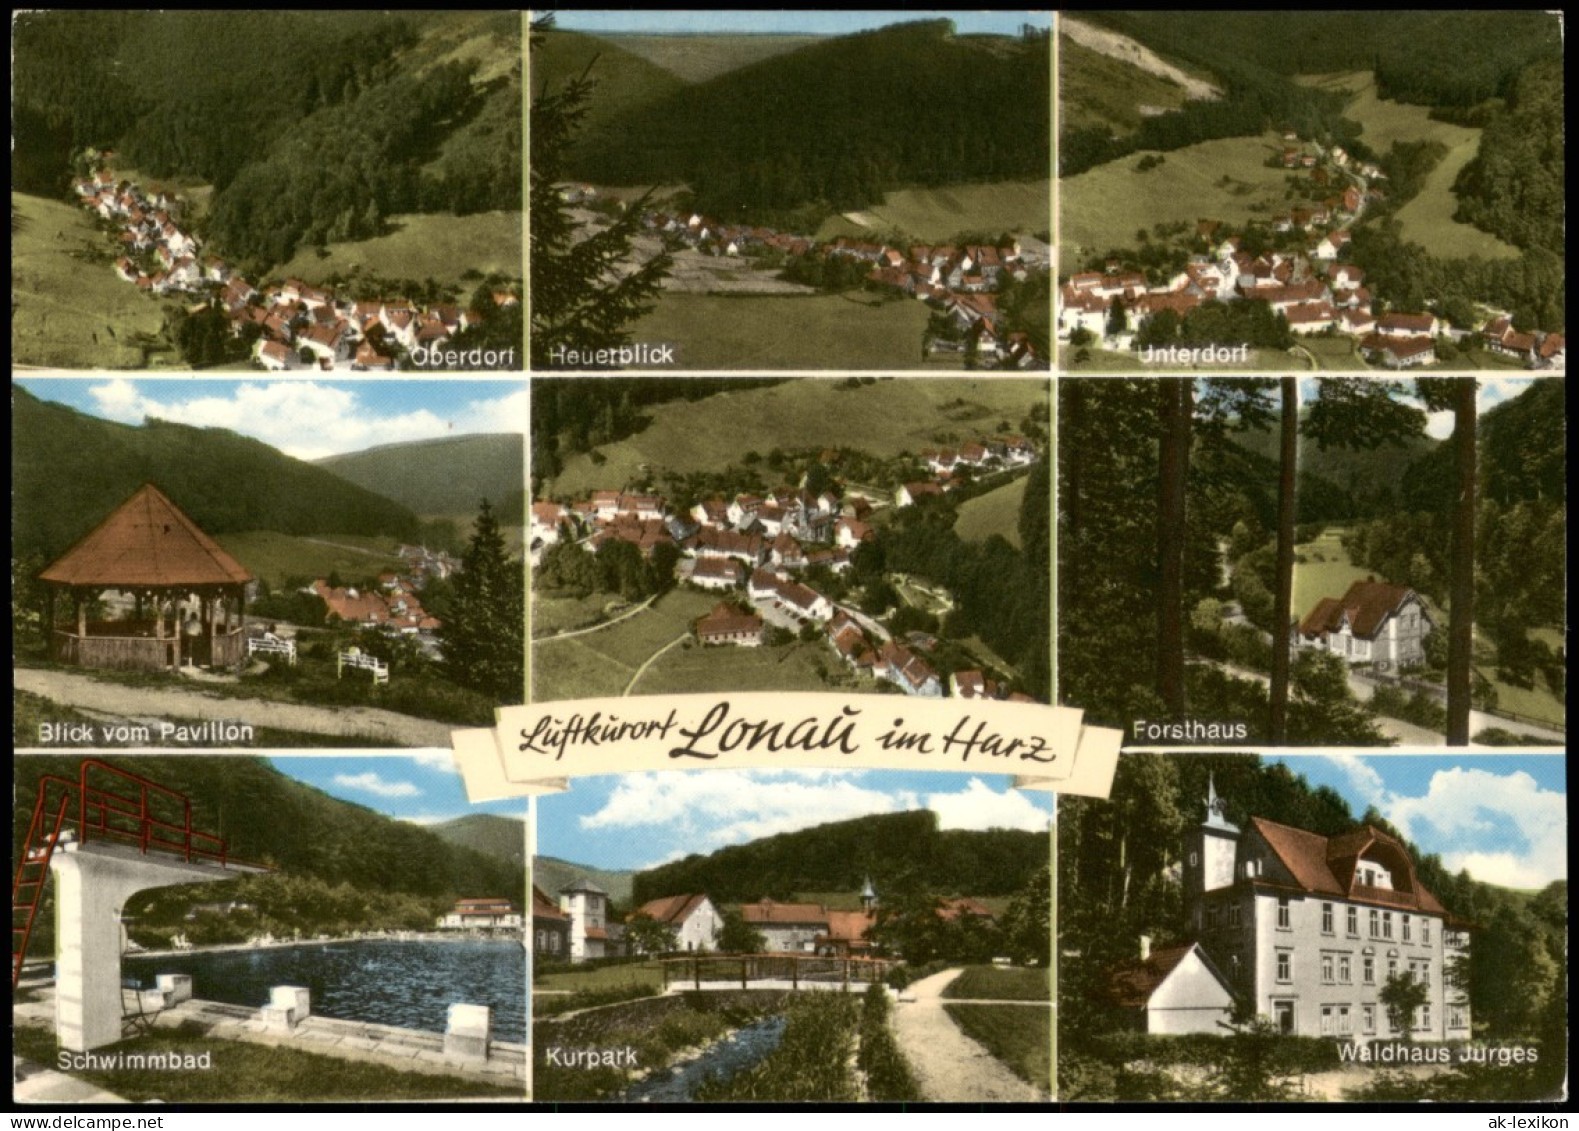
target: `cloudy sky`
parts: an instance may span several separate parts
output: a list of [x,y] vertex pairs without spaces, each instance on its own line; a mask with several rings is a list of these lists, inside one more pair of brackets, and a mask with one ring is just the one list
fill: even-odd
[[[1481,374],[1478,378],[1477,403],[1478,413],[1483,415],[1492,408],[1517,396],[1529,388],[1532,382],[1543,378],[1490,376]],[[1427,414],[1427,432],[1433,439],[1446,439],[1452,434],[1454,416],[1450,410]],[[1318,397],[1317,378],[1305,378],[1300,383],[1300,397],[1303,402]],[[1413,386],[1412,378],[1396,382],[1411,393]],[[1419,407],[1423,407],[1410,395],[1405,395],[1404,400]]]
[[1451,871],[1466,869],[1478,880],[1512,888],[1537,889],[1566,876],[1567,828],[1565,759],[1560,755],[1482,756],[1397,755],[1365,756],[1346,752],[1315,756],[1267,757],[1267,761],[1282,761],[1315,785],[1327,785],[1341,793],[1358,818],[1371,804],[1425,852],[1438,854]]
[[570,792],[542,797],[538,802],[538,852],[588,866],[612,869],[639,869],[776,834],[868,815],[924,809],[936,811],[941,829],[1007,828],[1046,831],[1052,818],[1051,794],[1012,791],[1007,776],[889,771],[796,770],[668,771],[572,779]]
[[1051,12],[913,11],[758,11],[746,10],[562,11],[555,12],[557,27],[591,32],[610,31],[657,33],[715,33],[730,32],[844,35],[901,22],[946,18],[954,21],[959,34],[991,33],[1015,35],[1023,23],[1042,28],[1050,27]]
[[437,823],[473,813],[488,813],[525,819],[528,803],[522,799],[472,805],[466,798],[462,781],[448,750],[435,750],[406,756],[294,756],[270,758],[272,765],[286,775],[343,800],[352,802],[395,818],[422,824]]
[[323,381],[312,379],[149,379],[114,376],[101,379],[18,378],[16,382],[41,399],[65,404],[86,414],[135,426],[149,416],[192,426],[224,428],[261,441],[299,459],[310,460],[381,445],[477,433],[525,432],[527,420],[527,394],[524,380],[438,381],[427,380]]

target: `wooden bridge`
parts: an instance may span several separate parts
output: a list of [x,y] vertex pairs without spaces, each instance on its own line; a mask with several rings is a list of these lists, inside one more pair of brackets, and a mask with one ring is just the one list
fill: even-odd
[[882,982],[898,961],[890,959],[785,953],[746,955],[691,955],[668,957],[659,960],[663,971],[665,993],[688,989],[703,990],[761,989],[862,991],[869,985]]

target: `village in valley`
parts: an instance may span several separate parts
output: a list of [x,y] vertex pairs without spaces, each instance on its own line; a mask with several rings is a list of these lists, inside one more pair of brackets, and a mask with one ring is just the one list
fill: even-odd
[[[1018,312],[999,309],[999,289],[1028,283],[1049,270],[1050,246],[1033,236],[1004,233],[999,243],[923,243],[890,236],[885,240],[843,234],[824,240],[757,225],[722,223],[701,213],[644,211],[639,222],[648,239],[637,244],[638,251],[656,252],[658,244],[675,258],[664,288],[688,293],[809,295],[832,284],[918,300],[931,312],[919,349],[929,361],[952,368],[1048,369],[1045,344],[1039,349],[1031,333],[1020,326]],[[567,184],[559,192],[591,233],[601,229],[600,215],[622,211],[624,203],[589,184]]]
[[[602,489],[578,499],[532,503],[529,549],[543,586],[559,585],[577,571],[576,560],[600,566],[623,557],[648,569],[654,595],[674,586],[712,601],[710,610],[691,621],[683,645],[709,651],[768,650],[821,641],[853,686],[863,690],[889,689],[916,696],[1031,700],[1010,673],[988,663],[951,635],[969,636],[953,617],[956,602],[943,584],[884,566],[884,543],[894,525],[958,495],[976,495],[1013,484],[1045,457],[1035,442],[1018,434],[994,434],[888,462],[899,484],[890,490],[856,485],[851,469],[869,476],[874,464],[860,453],[829,449],[789,455],[783,467],[805,466],[798,482],[769,491],[716,492],[685,508],[656,493]],[[537,663],[551,664],[554,635],[537,636]],[[725,681],[736,662],[722,657],[706,667]],[[614,611],[609,625],[628,613]]]
[[[401,368],[513,368],[519,356],[511,350],[461,348],[451,340],[462,332],[483,326],[490,314],[520,305],[519,295],[509,287],[481,288],[465,308],[457,302],[422,304],[403,298],[354,299],[332,287],[312,286],[294,277],[258,286],[220,257],[204,253],[200,239],[180,227],[182,200],[159,189],[146,190],[101,164],[89,175],[72,181],[82,207],[94,213],[113,232],[118,252],[114,274],[146,295],[183,301],[189,319],[212,313],[221,318],[227,334],[263,371],[386,372]],[[93,153],[87,159],[101,161],[114,155]]]
[[[1338,144],[1327,145],[1285,129],[1283,150],[1270,159],[1289,172],[1293,191],[1306,202],[1245,226],[1201,218],[1196,224],[1158,225],[1146,240],[1149,268],[1138,259],[1108,258],[1066,278],[1057,290],[1056,334],[1073,368],[1079,369],[1095,349],[1134,354],[1142,367],[1252,361],[1250,351],[1230,357],[1226,347],[1284,349],[1311,368],[1327,368],[1298,343],[1314,337],[1349,340],[1368,366],[1395,370],[1422,367],[1461,368],[1460,349],[1478,346],[1513,368],[1560,369],[1565,366],[1565,335],[1515,326],[1512,314],[1468,304],[1449,308],[1437,301],[1415,311],[1388,309],[1371,293],[1363,268],[1345,261],[1354,226],[1372,202],[1387,198],[1387,177],[1374,162],[1357,159]],[[1275,318],[1246,333],[1238,320],[1220,339],[1189,333],[1185,317],[1213,303],[1263,303]],[[1157,264],[1162,260],[1186,260],[1179,271]]]

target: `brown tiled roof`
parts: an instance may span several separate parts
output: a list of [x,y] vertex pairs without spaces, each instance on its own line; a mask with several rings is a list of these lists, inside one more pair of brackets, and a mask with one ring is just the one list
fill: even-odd
[[746,923],[773,925],[806,924],[829,924],[829,913],[822,905],[810,904],[779,903],[770,899],[764,899],[757,903],[741,905],[742,917]]
[[696,893],[673,896],[650,901],[638,909],[630,918],[634,919],[643,916],[647,916],[660,923],[678,926],[683,923],[689,916],[707,897],[704,893]]
[[1409,587],[1396,586],[1370,579],[1354,581],[1341,599],[1322,598],[1301,623],[1300,630],[1304,635],[1315,635],[1339,630],[1342,614],[1347,614],[1351,632],[1356,638],[1371,639],[1390,614],[1394,613],[1413,592]]
[[[1411,858],[1401,842],[1369,824],[1331,838],[1257,817],[1252,819],[1251,826],[1265,840],[1304,891],[1389,904],[1439,914],[1447,914],[1441,902],[1417,880]],[[1358,884],[1354,880],[1359,860],[1378,848],[1402,861],[1405,873],[1400,877],[1397,867],[1390,867],[1396,884],[1403,879],[1408,888],[1380,889]]]
[[763,625],[762,618],[753,614],[744,613],[726,603],[721,603],[715,607],[713,611],[697,621],[695,627],[696,635],[700,638],[721,635],[731,635],[739,633],[760,633]]
[[167,497],[150,483],[143,486],[40,575],[42,580],[70,585],[108,587],[240,584],[252,581],[254,576],[207,535]]
[[1111,977],[1109,988],[1112,1004],[1126,1008],[1145,1008],[1154,992],[1193,949],[1198,944],[1190,943],[1185,945],[1154,950],[1146,960],[1130,963],[1118,968]]
[[866,933],[875,923],[875,916],[870,911],[837,911],[829,910],[827,916],[828,928],[824,936],[831,941],[840,941],[853,945],[866,943]]

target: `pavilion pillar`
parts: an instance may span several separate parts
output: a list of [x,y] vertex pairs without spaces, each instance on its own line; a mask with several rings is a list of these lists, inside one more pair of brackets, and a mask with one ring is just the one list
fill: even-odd
[[74,590],[73,595],[76,606],[76,614],[77,632],[79,636],[83,637],[87,636],[87,624],[86,620],[87,610],[86,605],[79,591]]

